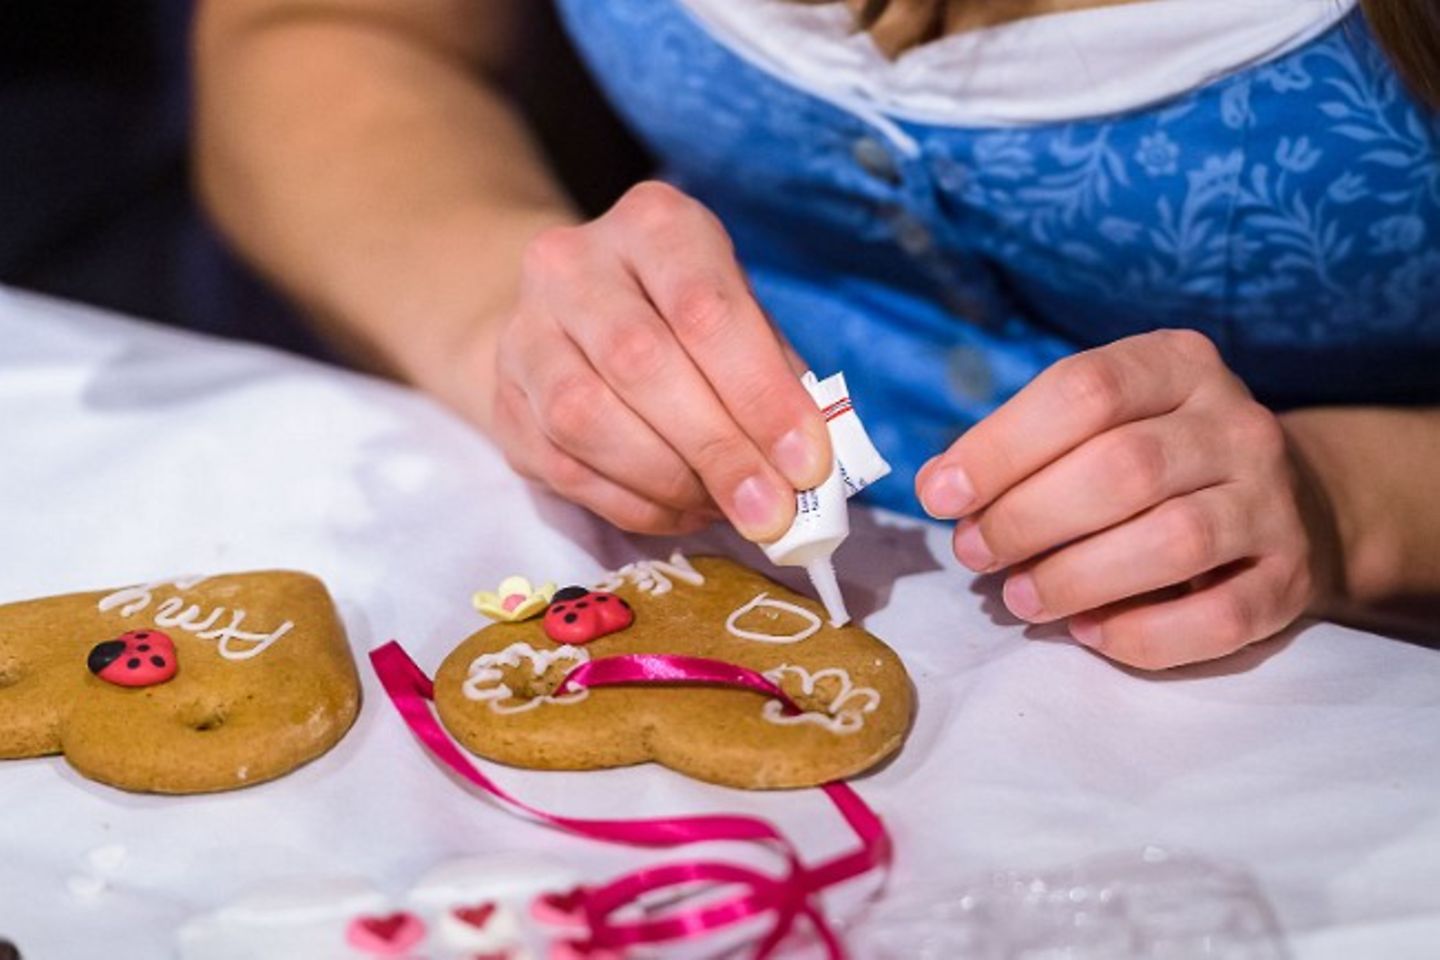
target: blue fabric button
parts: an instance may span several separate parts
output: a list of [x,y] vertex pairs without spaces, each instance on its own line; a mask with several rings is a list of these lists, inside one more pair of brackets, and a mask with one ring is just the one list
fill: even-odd
[[896,240],[902,250],[913,256],[918,256],[929,252],[934,249],[934,237],[930,229],[914,217],[907,215],[900,215],[895,221]]
[[852,146],[851,153],[856,163],[869,174],[887,183],[898,184],[901,179],[899,168],[891,154],[879,141],[872,137],[867,136],[857,139]]
[[950,350],[947,357],[947,380],[957,395],[967,401],[978,403],[991,401],[994,397],[994,376],[990,363],[981,350],[969,345],[960,345]]

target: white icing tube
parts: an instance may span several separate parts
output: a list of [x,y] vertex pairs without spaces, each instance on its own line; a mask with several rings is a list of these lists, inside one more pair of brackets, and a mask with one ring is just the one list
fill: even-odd
[[797,493],[796,518],[784,536],[763,548],[768,558],[777,565],[804,566],[833,626],[842,626],[850,620],[830,558],[849,532],[847,499],[888,474],[891,469],[872,444],[852,406],[842,373],[820,380],[808,371],[801,380],[824,414],[835,458],[835,466],[821,486]]

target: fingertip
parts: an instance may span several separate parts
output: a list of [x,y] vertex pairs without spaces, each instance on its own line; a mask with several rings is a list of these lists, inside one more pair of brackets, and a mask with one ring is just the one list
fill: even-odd
[[1038,593],[1038,589],[1033,576],[1026,571],[1010,577],[1005,583],[1002,589],[1002,599],[1006,606],[1015,617],[1028,622],[1042,622],[1047,619],[1047,614]]
[[1084,615],[1071,618],[1068,630],[1078,642],[1116,664],[1132,670],[1148,673],[1158,673],[1192,661],[1196,658],[1186,656],[1185,651],[1163,643],[1157,643],[1146,633],[1137,631],[1135,624],[1122,614],[1114,617],[1108,625],[1090,616]]
[[1081,645],[1097,650],[1103,643],[1102,627],[1100,621],[1094,617],[1082,614],[1070,618],[1067,625],[1072,638]]
[[941,456],[937,455],[932,457],[923,464],[916,473],[915,484],[916,492],[918,496],[928,477],[937,467],[941,461]]
[[833,468],[833,457],[830,451],[829,440],[823,429],[818,433],[803,427],[796,427],[785,433],[774,445],[771,451],[771,461],[776,468],[797,490],[814,488],[826,480]]
[[917,493],[922,506],[931,517],[937,519],[957,519],[972,511],[977,499],[974,486],[967,473],[957,464],[943,465],[933,460],[925,467],[930,471],[923,478],[917,474]]
[[757,543],[771,542],[782,536],[794,517],[794,491],[783,490],[777,480],[760,473],[747,477],[738,484],[731,497],[731,508],[728,514],[738,531],[747,539]]

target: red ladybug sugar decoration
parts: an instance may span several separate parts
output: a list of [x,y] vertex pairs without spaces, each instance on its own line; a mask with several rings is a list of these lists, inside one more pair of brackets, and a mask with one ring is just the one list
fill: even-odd
[[99,643],[90,651],[87,661],[88,668],[100,678],[116,685],[127,687],[142,687],[163,683],[175,676],[178,666],[173,640],[165,633],[151,628],[127,632],[116,639]]
[[606,635],[625,629],[634,622],[634,614],[629,604],[623,599],[612,593],[588,590],[578,586],[568,586],[556,592],[543,617],[544,631],[551,640],[559,644],[586,644]]

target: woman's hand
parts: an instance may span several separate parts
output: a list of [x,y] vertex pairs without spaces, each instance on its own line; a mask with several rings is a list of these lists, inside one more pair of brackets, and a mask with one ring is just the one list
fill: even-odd
[[753,298],[722,225],[705,207],[670,186],[648,182],[632,189],[606,214],[588,225],[552,228],[532,240],[522,263],[518,302],[500,327],[489,429],[514,469],[627,530],[650,533],[682,532],[709,521],[716,506],[749,538],[762,541],[780,536],[793,519],[795,490],[816,485],[828,475],[832,462],[826,429],[818,410],[797,378],[801,369]]
[[1306,466],[1296,460],[1277,417],[1256,402],[1203,335],[1189,331],[1160,331],[1131,338],[1059,361],[920,471],[916,487],[924,506],[934,517],[961,518],[953,537],[956,558],[977,573],[1009,569],[1002,595],[1009,610],[1033,624],[1066,619],[1075,639],[1120,662],[1153,670],[1222,656],[1283,629],[1329,591],[1339,569],[1333,519]]
[[197,28],[200,181],[226,232],[329,331],[347,354],[435,394],[498,441],[515,467],[628,530],[669,533],[698,525],[717,504],[748,537],[763,539],[780,535],[794,514],[794,489],[823,481],[832,465],[824,424],[740,272],[723,228],[701,205],[659,183],[637,187],[600,220],[581,227],[565,192],[549,173],[521,112],[506,97],[500,78],[512,72],[536,4],[520,0],[432,0],[214,0],[201,6]]

